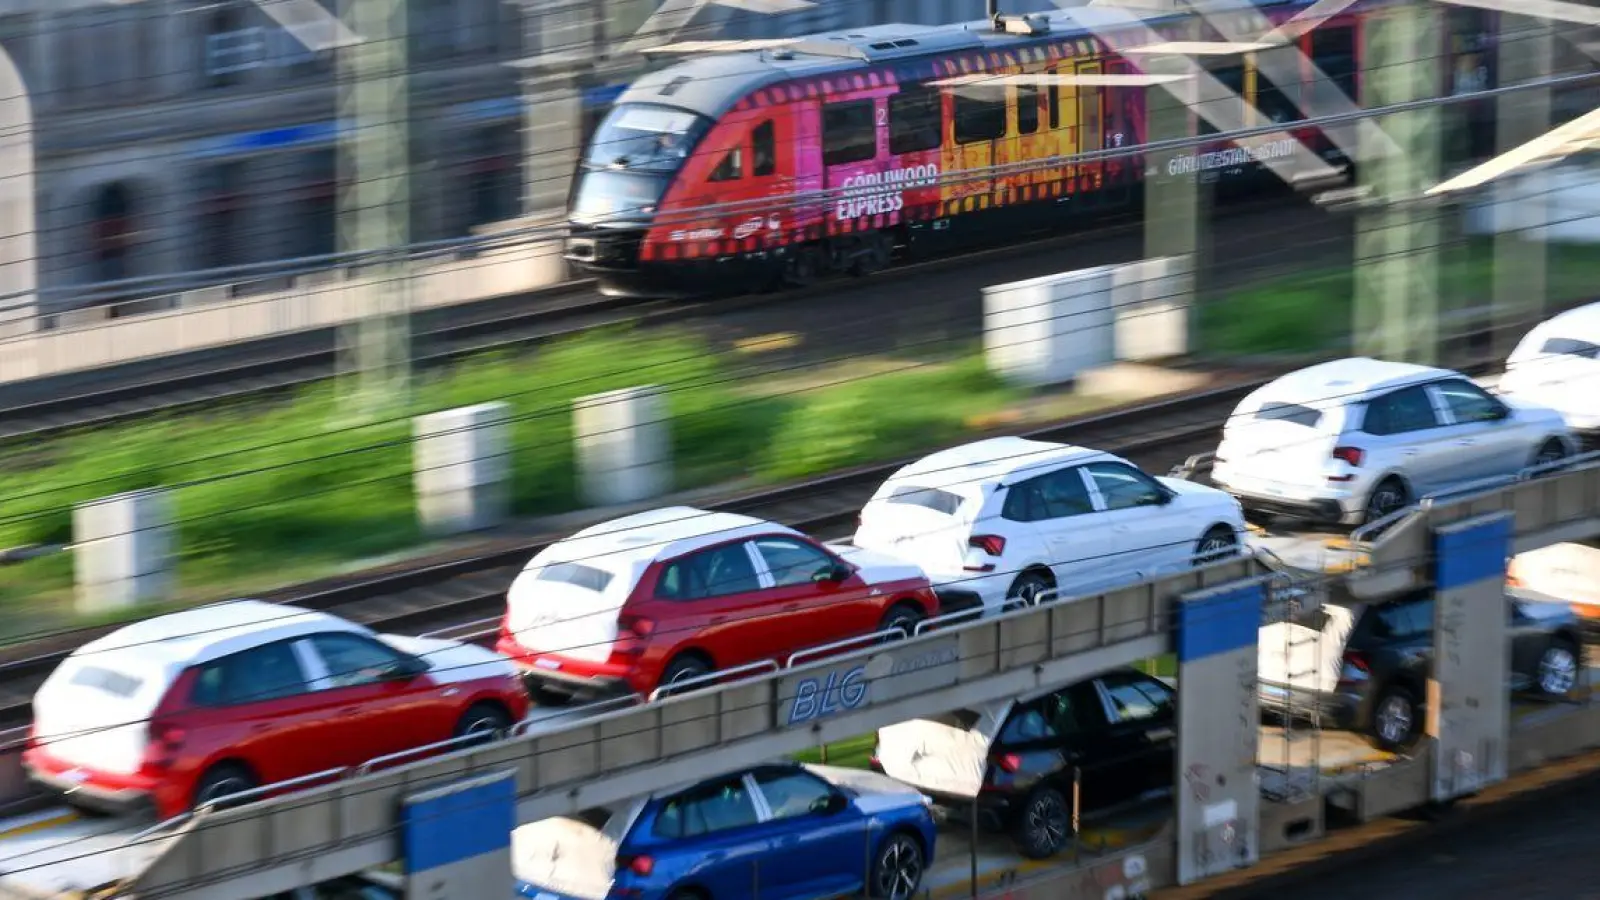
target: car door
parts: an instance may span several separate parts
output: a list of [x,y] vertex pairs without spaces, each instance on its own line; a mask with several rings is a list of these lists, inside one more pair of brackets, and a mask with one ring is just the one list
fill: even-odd
[[797,767],[775,766],[754,770],[751,775],[773,835],[772,853],[761,861],[761,896],[808,898],[840,896],[859,890],[867,881],[872,857],[865,817],[828,782]]
[[662,801],[651,828],[657,838],[671,841],[670,852],[688,865],[687,879],[704,888],[712,897],[789,896],[785,894],[769,894],[769,889],[781,891],[787,887],[779,878],[768,879],[765,873],[769,864],[781,872],[781,863],[774,863],[777,828],[763,821],[754,796],[753,785],[746,773],[742,772],[699,784]]
[[1144,793],[1150,794],[1170,791],[1175,776],[1176,750],[1175,691],[1158,679],[1132,670],[1109,673],[1101,679],[1101,685],[1113,714],[1118,718],[1117,728],[1127,729],[1131,751],[1143,761],[1137,765],[1144,783]]
[[1093,493],[1098,511],[1097,526],[1109,532],[1111,557],[1106,561],[1125,581],[1132,581],[1190,565],[1204,523],[1192,522],[1172,507],[1173,493],[1152,478],[1129,465],[1118,462],[1099,462],[1083,466],[1081,470]]
[[1107,555],[1111,548],[1110,537],[1101,529],[1088,485],[1076,467],[1067,467],[1031,477],[1010,487],[1002,509],[1002,516],[1029,530],[1043,550],[1063,597],[1087,592],[1106,579]]
[[425,674],[395,677],[407,660],[402,653],[366,635],[344,632],[329,632],[305,638],[320,667],[312,682],[314,690],[327,695],[337,708],[341,765],[358,765],[376,758],[447,739],[453,732],[458,687],[439,684]]
[[1531,462],[1534,436],[1527,433],[1527,427],[1509,414],[1504,404],[1466,378],[1442,380],[1430,386],[1430,393],[1450,418],[1442,433],[1450,443],[1446,451],[1455,482],[1463,482],[1514,474]]
[[777,658],[790,643],[782,633],[781,607],[774,603],[770,580],[764,579],[758,571],[754,548],[740,539],[697,551],[666,564],[657,583],[657,598],[674,602],[672,629],[677,647],[695,646],[710,655],[717,669],[725,669],[759,660]]
[[263,785],[338,767],[340,730],[334,701],[311,688],[312,660],[296,639],[265,644],[225,656],[199,666],[189,700],[195,714],[185,717],[184,728],[192,733],[188,743],[205,748],[209,761],[222,758],[241,759],[253,769]]
[[[874,631],[878,623],[877,606],[865,581],[855,569],[809,540],[786,535],[756,537],[750,542],[759,568],[770,581],[769,603],[775,610],[774,629],[783,642],[778,650],[790,653]],[[835,580],[832,575],[845,573],[846,577]]]
[[1449,468],[1452,449],[1444,428],[1445,421],[1427,386],[1418,384],[1399,389],[1374,398],[1368,402],[1363,416],[1362,431],[1369,436],[1366,440],[1371,461],[1362,465],[1377,472],[1400,472],[1410,485],[1413,500],[1453,483]]

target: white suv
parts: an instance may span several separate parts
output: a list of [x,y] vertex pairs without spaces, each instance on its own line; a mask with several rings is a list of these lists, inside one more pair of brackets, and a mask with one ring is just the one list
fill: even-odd
[[1120,457],[1080,447],[1009,437],[981,441],[939,452],[900,469],[880,487],[862,511],[854,544],[916,562],[926,571],[946,612],[981,606],[987,613],[1003,609],[1009,600],[1033,602],[1046,590],[1057,589],[1063,597],[1106,589],[1240,552],[1244,523],[1241,506],[1224,492],[1188,481],[1150,476]]
[[1575,438],[1554,409],[1493,396],[1462,374],[1444,369],[1363,358],[1351,358],[1319,364],[1281,377],[1246,396],[1229,419],[1213,463],[1212,481],[1237,497],[1251,511],[1342,524],[1368,523],[1404,508],[1424,496],[1500,476],[1509,476],[1530,465],[1552,463],[1576,451]]

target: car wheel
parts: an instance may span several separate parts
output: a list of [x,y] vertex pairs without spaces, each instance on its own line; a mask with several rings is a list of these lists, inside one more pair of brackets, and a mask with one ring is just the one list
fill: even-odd
[[1366,504],[1365,521],[1369,524],[1392,514],[1409,505],[1409,495],[1404,483],[1397,478],[1392,477],[1383,479],[1373,490]]
[[1030,859],[1044,859],[1058,853],[1066,844],[1070,835],[1071,818],[1065,797],[1058,791],[1049,787],[1038,787],[1030,794],[1018,817],[1014,838],[1019,854]]
[[890,834],[884,842],[875,859],[871,873],[870,896],[884,900],[911,900],[918,890],[925,867],[924,855],[920,844],[912,837],[903,833]]
[[659,683],[659,687],[670,687],[703,676],[708,675],[713,671],[711,666],[703,658],[692,655],[685,655],[673,659],[664,670]]
[[1565,697],[1577,686],[1579,667],[1579,654],[1576,648],[1564,639],[1553,639],[1538,659],[1537,683],[1541,692],[1551,697]]
[[[919,611],[903,603],[893,605],[877,626],[880,632],[898,628],[903,631],[905,637],[913,637],[917,625],[923,618]],[[893,635],[886,635],[884,640],[894,640],[901,639]]]
[[1545,443],[1534,456],[1531,465],[1535,467],[1547,465],[1557,462],[1566,456],[1566,448],[1560,441],[1550,440]]
[[1415,696],[1407,688],[1395,686],[1385,689],[1374,706],[1372,730],[1380,746],[1385,750],[1398,751],[1410,748],[1418,732],[1417,707]]
[[497,706],[485,703],[480,703],[472,706],[462,714],[455,727],[454,738],[464,738],[471,736],[480,736],[487,741],[503,735],[513,724],[505,711]]
[[206,771],[196,785],[193,796],[193,805],[196,809],[209,803],[219,804],[226,798],[256,789],[259,785],[253,773],[244,766],[236,763],[221,763]]
[[1023,572],[1016,580],[1008,591],[1007,598],[1007,608],[1037,605],[1045,594],[1055,588],[1054,582],[1038,572]]
[[1218,524],[1209,529],[1198,541],[1195,549],[1194,562],[1195,566],[1202,566],[1237,555],[1237,537],[1232,529]]

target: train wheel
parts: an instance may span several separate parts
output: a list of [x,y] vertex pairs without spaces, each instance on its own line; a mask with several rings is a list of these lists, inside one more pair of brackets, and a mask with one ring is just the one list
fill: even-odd
[[792,287],[806,287],[815,283],[820,276],[817,250],[810,247],[801,247],[791,254],[786,262],[782,278],[784,283]]
[[849,270],[851,274],[859,277],[868,275],[886,268],[889,264],[892,251],[892,242],[888,234],[874,233],[861,238],[858,246],[853,254],[854,258]]

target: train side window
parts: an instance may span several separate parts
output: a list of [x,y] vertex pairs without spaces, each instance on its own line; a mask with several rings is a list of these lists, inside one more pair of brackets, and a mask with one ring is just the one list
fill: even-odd
[[1317,82],[1313,89],[1313,96],[1321,103],[1339,100],[1338,92],[1353,101],[1357,98],[1357,79],[1355,33],[1353,26],[1342,26],[1333,28],[1318,28],[1312,32],[1312,62],[1333,83]]
[[1275,84],[1263,73],[1258,71],[1256,79],[1256,100],[1255,105],[1262,120],[1262,124],[1281,124],[1297,122],[1304,119],[1300,101],[1303,86],[1297,81],[1290,81],[1284,84]]
[[1060,83],[1052,82],[1049,86],[1047,103],[1048,107],[1048,126],[1050,130],[1057,130],[1061,124],[1061,108]]
[[956,142],[963,144],[989,141],[1002,137],[1006,130],[1006,104],[1003,96],[975,96],[958,90],[954,97],[954,129]]
[[942,95],[935,91],[912,89],[889,98],[890,138],[890,150],[894,155],[935,149],[942,144]]
[[825,166],[833,166],[873,159],[876,153],[875,103],[872,99],[826,104],[822,110],[823,156]]
[[741,179],[743,172],[743,160],[742,147],[733,147],[713,171],[709,178],[710,182],[725,182]]
[[770,176],[776,172],[776,150],[775,127],[772,120],[765,120],[752,131],[752,175],[756,177]]
[[1017,109],[1017,131],[1019,135],[1030,134],[1037,132],[1039,125],[1039,102],[1037,85],[1023,85],[1015,88],[1015,94]]

